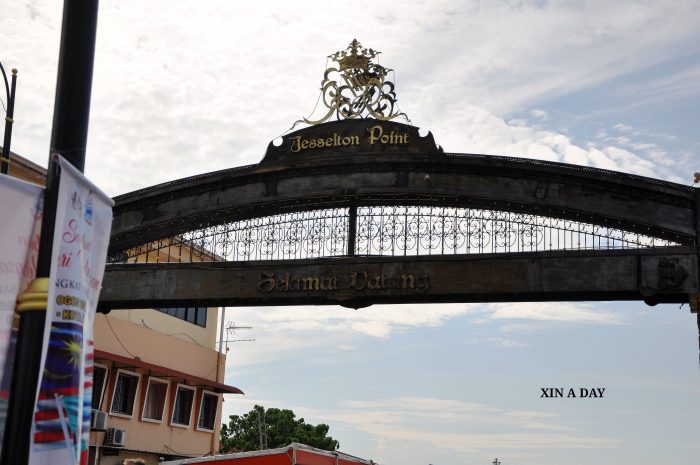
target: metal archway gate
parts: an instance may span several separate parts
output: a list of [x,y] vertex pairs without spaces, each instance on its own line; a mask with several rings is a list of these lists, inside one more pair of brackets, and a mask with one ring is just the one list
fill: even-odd
[[700,228],[700,190],[659,180],[593,168],[527,159],[474,154],[446,154],[436,145],[431,134],[421,137],[414,126],[362,118],[312,126],[285,136],[279,146],[270,144],[262,163],[182,179],[116,197],[111,245],[99,309],[205,305],[213,306],[331,304],[359,307],[379,303],[577,300],[643,300],[649,304],[689,302],[696,311],[700,285],[698,239]]

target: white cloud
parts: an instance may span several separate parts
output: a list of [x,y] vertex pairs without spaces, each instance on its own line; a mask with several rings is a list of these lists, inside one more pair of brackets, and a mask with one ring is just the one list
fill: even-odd
[[[256,342],[250,343],[243,342],[230,346],[235,348],[236,355],[229,363],[232,369],[236,370],[244,367],[284,360],[292,360],[301,353],[313,349],[324,348],[323,352],[352,350],[354,338],[370,337],[384,339],[390,338],[394,334],[419,328],[440,326],[451,319],[462,315],[483,313],[480,306],[473,304],[452,304],[418,305],[408,304],[406,305],[377,305],[358,310],[354,310],[335,306],[313,307],[295,307],[235,308],[227,310],[227,322],[235,322],[247,326],[254,326],[253,330],[246,333],[244,338],[254,338]],[[495,340],[487,343],[498,345]],[[509,344],[506,340],[501,344]]]
[[[597,308],[597,304],[565,302],[545,302],[539,303],[443,304],[413,305],[377,305],[358,310],[332,306],[318,307],[303,307],[232,308],[227,310],[227,323],[236,322],[241,325],[253,326],[253,330],[238,334],[236,338],[254,338],[255,342],[243,342],[229,345],[236,352],[228,360],[228,373],[233,379],[238,371],[264,364],[295,361],[309,352],[326,354],[330,356],[334,353],[352,350],[354,344],[362,338],[389,339],[397,334],[424,328],[442,326],[457,318],[468,317],[472,324],[487,328],[485,334],[474,337],[471,343],[505,349],[526,347],[530,344],[520,338],[506,337],[497,333],[511,334],[545,330],[561,324],[585,324],[600,325],[625,324],[624,318],[619,314]],[[495,322],[497,327],[483,326]]]
[[[253,333],[267,332],[286,335],[285,351],[302,350],[336,340],[331,346],[341,350],[347,350],[353,346],[347,343],[337,345],[337,337],[349,338],[366,336],[386,339],[396,333],[418,328],[441,326],[451,319],[470,314],[476,322],[512,320],[518,321],[525,320],[542,322],[604,324],[621,324],[625,320],[618,314],[598,309],[596,304],[565,302],[518,302],[520,303],[396,305],[375,305],[358,311],[335,306],[317,307],[274,307],[250,309],[236,308],[227,313],[229,321],[235,320],[255,327]],[[474,343],[484,343],[501,347],[519,347],[521,343],[512,339],[495,337],[474,339]],[[266,343],[259,339],[254,343],[258,349]],[[305,334],[316,334],[320,337],[308,338]],[[323,334],[330,334],[329,339],[324,339]]]
[[541,120],[545,120],[545,121],[549,119],[549,115],[548,114],[545,110],[539,109],[532,109],[530,112],[531,115],[537,119]]
[[228,419],[230,415],[242,415],[252,410],[255,405],[261,405],[267,408],[289,408],[287,407],[283,407],[281,401],[274,399],[259,398],[249,395],[242,395],[226,394],[224,398],[221,417],[223,423],[228,423]]
[[545,322],[555,322],[601,324],[621,324],[624,320],[620,315],[596,308],[596,304],[588,303],[546,302],[529,302],[531,303],[505,304],[489,304],[489,308],[493,310],[491,318],[497,320],[533,320]]
[[434,130],[436,139],[447,151],[496,154],[546,160],[632,173],[644,176],[669,179],[678,182],[683,181],[676,173],[678,165],[668,162],[667,153],[656,144],[639,146],[639,144],[651,144],[641,139],[622,138],[601,133],[598,139],[601,143],[590,143],[585,147],[575,144],[569,136],[527,125],[526,121],[518,120],[507,121],[483,109],[463,104],[460,108],[448,108],[435,124],[439,127],[459,129],[448,132]]
[[695,66],[657,79],[649,80],[642,83],[628,84],[623,87],[622,91],[630,97],[638,105],[646,105],[664,100],[683,98],[697,97],[700,92],[697,85],[698,79],[700,79],[700,66]]
[[499,337],[490,336],[492,337],[479,338],[472,340],[472,343],[477,344],[486,344],[497,347],[502,348],[518,348],[525,347],[527,344],[517,340]]
[[675,137],[671,135],[658,133],[644,129],[636,128],[628,124],[618,123],[612,127],[610,133],[602,131],[597,135],[597,139],[607,146],[605,150],[606,154],[618,164],[623,166],[638,165],[641,174],[658,178],[660,172],[664,174],[667,178],[676,182],[687,184],[687,180],[675,174],[679,171],[679,167],[688,163],[687,157],[681,154],[673,156],[659,144]]
[[462,304],[447,304],[425,305],[407,304],[405,305],[378,305],[358,310],[353,310],[335,306],[319,307],[296,307],[292,310],[282,307],[260,310],[260,324],[268,326],[274,326],[277,331],[314,331],[320,328],[337,333],[347,333],[352,332],[377,337],[387,337],[394,331],[399,331],[411,328],[430,326],[439,326],[449,319],[457,316],[479,311],[477,306]]
[[612,128],[620,132],[627,133],[634,132],[634,128],[631,126],[627,124],[621,123],[615,124]]
[[344,401],[332,412],[312,410],[314,416],[334,425],[345,424],[374,436],[377,442],[393,440],[416,441],[440,448],[446,448],[466,457],[493,450],[538,450],[590,448],[614,448],[622,445],[618,440],[603,437],[562,424],[565,419],[549,412],[513,410],[505,410],[491,405],[465,402],[457,400],[423,397],[400,397],[369,401]]
[[[88,175],[112,195],[181,177],[259,161],[268,142],[313,108],[325,63],[323,58],[356,37],[364,44],[383,51],[382,63],[397,70],[397,90],[401,105],[417,125],[434,130],[439,143],[451,150],[512,154],[649,173],[644,161],[601,147],[571,155],[571,144],[565,136],[508,124],[499,116],[530,105],[539,122],[546,116],[539,107],[543,101],[626,75],[685,53],[684,45],[697,43],[697,3],[683,1],[652,5],[595,1],[582,4],[523,2],[516,4],[493,2],[405,2],[399,10],[383,11],[357,4],[353,7],[318,1],[295,4],[287,2],[210,2],[205,10],[194,2],[103,2],[100,8],[87,168]],[[12,147],[36,162],[45,163],[50,132],[61,10],[54,2],[37,2],[30,7],[11,1],[0,20],[5,64],[21,68]],[[693,69],[651,84],[646,92],[653,95],[695,82]]]

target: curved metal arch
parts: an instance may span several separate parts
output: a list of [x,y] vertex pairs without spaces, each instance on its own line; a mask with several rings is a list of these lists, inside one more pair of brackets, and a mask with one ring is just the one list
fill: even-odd
[[697,241],[697,190],[686,186],[628,174],[573,165],[517,158],[466,154],[450,154],[422,156],[389,154],[385,156],[374,155],[309,157],[299,157],[298,161],[254,165],[195,176],[116,197],[110,253],[207,226],[282,213],[348,206],[401,205],[484,208],[573,220],[613,227],[686,245],[695,245]]
[[[445,154],[434,142],[431,134],[421,136],[416,127],[372,120],[351,120],[307,128],[285,136],[281,145],[270,144],[262,163],[177,180],[117,197],[109,254],[122,262],[107,265],[100,308],[140,308],[145,306],[338,304],[354,307],[393,302],[452,302],[573,300],[643,300],[648,303],[700,301],[698,234],[700,227],[700,190],[664,181],[594,168],[529,159],[475,154]],[[315,252],[319,238],[312,236],[310,253],[297,255],[261,253],[253,256],[225,258],[204,246],[220,232],[246,221],[254,226],[243,230],[243,243],[262,240],[254,228],[277,215],[308,216],[329,209],[347,210],[347,222],[341,221],[346,247],[325,255]],[[441,222],[446,208],[466,211],[497,212],[492,233],[504,244],[523,239],[523,247],[484,248],[478,234],[465,233],[477,250],[450,249],[450,239],[442,223],[426,233],[420,221],[411,230],[419,244],[414,254],[402,253],[401,237],[393,245],[372,235],[372,218],[363,226],[360,213],[385,208],[397,211],[444,209],[435,217]],[[582,234],[584,245],[532,247],[532,236],[541,228]],[[193,260],[182,260],[181,249],[201,254]],[[390,237],[394,219],[379,222]],[[628,240],[630,234],[650,238],[651,242]],[[146,263],[136,257],[152,257],[157,263]],[[620,238],[622,247],[605,244]],[[129,250],[135,260],[121,260]]]

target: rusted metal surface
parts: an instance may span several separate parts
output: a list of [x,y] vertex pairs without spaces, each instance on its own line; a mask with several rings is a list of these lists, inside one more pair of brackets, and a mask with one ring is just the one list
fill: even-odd
[[117,197],[110,253],[198,228],[249,218],[309,209],[330,208],[352,205],[425,205],[484,208],[562,218],[614,227],[690,245],[696,243],[694,188],[618,173],[575,166],[512,158],[476,155],[358,155],[351,158],[300,156],[296,161],[217,172],[183,180]]
[[528,254],[495,254],[430,257],[353,257],[267,262],[226,262],[112,265],[107,266],[100,304],[100,309],[204,305],[231,306],[316,304],[339,304],[350,307],[361,307],[377,303],[526,301],[643,300],[650,304],[665,302],[687,302],[689,294],[698,293],[698,263],[696,250],[687,246],[664,249],[609,251],[543,252]]
[[[357,119],[323,124],[291,133],[269,147],[264,163],[195,176],[116,197],[110,253],[118,262],[143,245],[162,244],[169,249],[192,236],[202,241],[245,235],[267,237],[265,231],[276,231],[274,223],[248,226],[236,222],[302,212],[314,219],[328,209],[337,209],[330,217],[344,229],[331,235],[346,244],[337,252],[302,256],[256,252],[241,263],[238,252],[227,259],[216,249],[200,254],[207,263],[136,265],[108,265],[101,308],[186,305],[241,305],[342,304],[354,307],[385,302],[447,302],[553,300],[613,300],[636,299],[654,302],[689,302],[689,295],[698,295],[698,232],[700,228],[699,189],[660,180],[582,166],[491,155],[443,153],[430,134],[422,138],[415,127],[387,121]],[[466,224],[465,240],[486,237],[469,229],[475,218],[482,224],[504,226],[507,234],[494,228],[489,237],[520,241],[530,237],[531,228],[603,238],[603,243],[622,236],[637,250],[551,250],[592,247],[578,245],[579,240],[533,248],[522,247],[457,249],[451,243]],[[428,273],[431,287],[421,294],[392,286],[356,293],[346,281],[352,272],[365,272],[385,281],[408,273],[415,279]],[[259,290],[260,279],[289,280],[318,277],[320,283],[336,275],[335,288],[323,290],[279,291],[277,284],[266,293]],[[441,224],[436,231],[441,253],[431,256],[430,245],[416,246],[416,256],[407,256],[412,249],[401,242],[414,236],[418,242],[435,235],[422,229],[422,224]],[[367,224],[378,222],[390,234],[378,238],[363,235]],[[388,245],[393,256],[374,257]],[[628,233],[644,239],[630,242]],[[313,233],[309,245],[320,245]],[[403,218],[404,230],[386,224],[398,225]],[[416,229],[408,227],[417,216]],[[278,223],[294,224],[283,217]],[[567,220],[565,225],[549,219]],[[193,251],[197,241],[187,244]],[[307,231],[318,229],[309,223]]]

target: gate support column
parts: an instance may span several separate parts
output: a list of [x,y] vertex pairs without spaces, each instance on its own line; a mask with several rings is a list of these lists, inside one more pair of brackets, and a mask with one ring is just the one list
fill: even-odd
[[355,247],[356,247],[357,227],[357,206],[350,206],[349,209],[348,241],[347,248],[349,256],[355,256],[356,252]]

